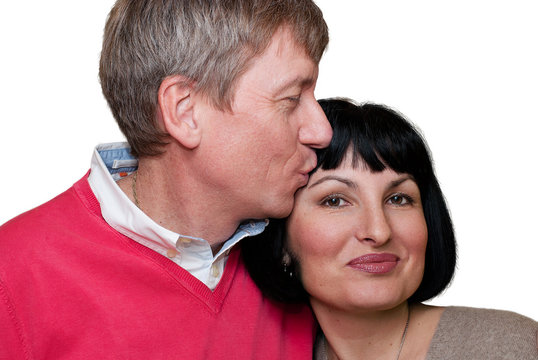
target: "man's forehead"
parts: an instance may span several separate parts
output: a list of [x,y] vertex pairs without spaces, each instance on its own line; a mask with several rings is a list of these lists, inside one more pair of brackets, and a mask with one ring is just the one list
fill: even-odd
[[310,59],[310,57],[307,52],[304,46],[300,44],[296,37],[295,33],[291,27],[287,25],[281,25],[275,32],[272,37],[267,48],[274,47],[278,56],[282,56],[286,51],[292,50]]
[[313,85],[317,79],[318,69],[318,65],[314,61],[307,53],[303,46],[297,42],[295,36],[290,27],[286,26],[282,26],[275,33],[270,43],[265,52],[265,55],[274,55],[269,58],[269,61],[278,62],[287,70],[283,71],[280,76],[274,79],[275,93],[282,92],[294,87],[307,87]]
[[274,100],[288,94],[286,92],[294,92],[314,86],[317,80],[318,70],[318,65],[307,53],[303,47],[297,42],[292,32],[289,28],[284,26],[278,29],[274,34],[266,49],[252,60],[246,72],[242,74],[238,80],[238,84],[236,90],[242,92],[247,91],[247,96],[249,97],[258,95],[270,99]]

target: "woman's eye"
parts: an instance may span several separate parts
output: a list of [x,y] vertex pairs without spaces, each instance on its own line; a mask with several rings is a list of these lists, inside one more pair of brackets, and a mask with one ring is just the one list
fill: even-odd
[[345,205],[346,204],[345,200],[339,197],[330,197],[323,200],[322,204],[328,207],[340,207]]
[[388,202],[391,204],[400,206],[405,205],[412,203],[412,202],[411,198],[405,195],[401,194],[396,194],[389,197]]

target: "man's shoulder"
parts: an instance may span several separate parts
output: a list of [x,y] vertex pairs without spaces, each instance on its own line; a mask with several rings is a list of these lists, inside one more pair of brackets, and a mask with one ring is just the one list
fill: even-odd
[[[85,204],[88,200],[84,198],[85,189],[90,187],[83,184],[87,181],[85,176],[68,189],[47,202],[17,216],[0,226],[0,248],[13,247],[23,247],[27,244],[33,246],[38,240],[52,237],[53,234],[68,230],[70,223],[79,216]],[[28,242],[23,240],[28,239]]]

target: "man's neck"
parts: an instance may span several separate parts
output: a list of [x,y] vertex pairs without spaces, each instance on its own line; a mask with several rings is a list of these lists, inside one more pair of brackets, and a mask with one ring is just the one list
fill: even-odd
[[164,166],[164,160],[151,158],[141,158],[136,176],[133,174],[118,181],[118,185],[127,196],[149,217],[159,225],[176,233],[205,239],[211,246],[214,253],[218,252],[224,242],[233,235],[242,220],[234,218],[234,210],[228,206],[223,206],[222,196],[210,193],[196,182],[181,178],[182,169],[171,169]]

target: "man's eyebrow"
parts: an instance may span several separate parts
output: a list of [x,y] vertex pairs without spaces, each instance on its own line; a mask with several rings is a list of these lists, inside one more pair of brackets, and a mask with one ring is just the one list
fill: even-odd
[[290,80],[283,83],[282,85],[278,86],[276,90],[275,89],[275,94],[280,94],[291,88],[296,87],[303,88],[311,86],[314,82],[314,77],[304,77],[298,76],[298,77],[290,79]]
[[336,181],[340,182],[349,187],[353,189],[357,189],[357,184],[349,179],[338,176],[332,175],[328,175],[321,178],[306,187],[309,189],[322,183],[328,181]]

